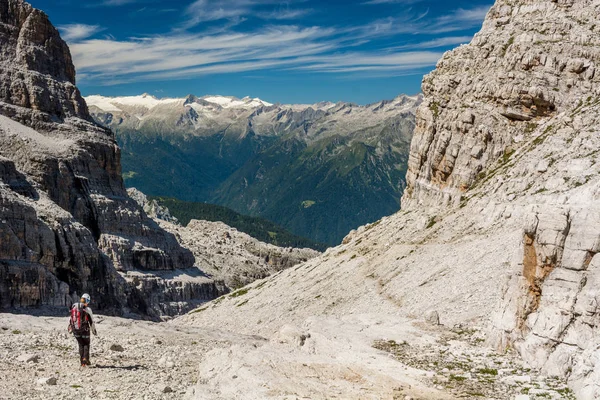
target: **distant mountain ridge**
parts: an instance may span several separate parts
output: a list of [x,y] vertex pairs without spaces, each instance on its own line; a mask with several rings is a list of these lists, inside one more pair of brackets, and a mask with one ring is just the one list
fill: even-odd
[[257,98],[238,98],[212,95],[161,99],[145,94],[140,96],[111,98],[92,95],[86,98],[92,117],[99,123],[113,130],[122,149],[123,173],[127,187],[135,186],[151,196],[174,197],[185,201],[208,202],[228,207],[239,213],[269,219],[298,235],[334,246],[352,229],[398,211],[402,194],[416,107],[422,102],[421,96],[403,96],[365,106],[348,103],[323,102],[310,105],[290,105],[272,104]]

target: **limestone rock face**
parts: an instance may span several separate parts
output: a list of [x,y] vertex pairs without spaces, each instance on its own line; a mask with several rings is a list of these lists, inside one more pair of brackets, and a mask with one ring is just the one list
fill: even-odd
[[176,225],[179,224],[177,218],[171,215],[169,209],[160,205],[156,200],[149,200],[145,194],[135,188],[128,188],[127,191],[128,195],[138,203],[144,210],[149,217],[158,220],[164,221],[172,223]]
[[473,186],[479,175],[497,160],[512,151],[514,147],[513,139],[524,133],[533,131],[542,119],[573,106],[591,95],[597,95],[600,76],[596,71],[600,58],[598,31],[594,16],[589,12],[594,8],[592,0],[562,1],[545,0],[541,1],[497,1],[488,14],[482,29],[470,43],[445,54],[438,64],[436,70],[424,78],[422,88],[426,99],[417,112],[417,126],[411,148],[407,178],[407,186],[402,203],[403,209],[413,209],[418,206],[457,205],[467,190]]
[[6,103],[41,111],[53,118],[63,119],[69,117],[77,117],[90,120],[88,109],[75,84],[75,71],[69,49],[47,17],[42,11],[33,8],[22,0],[3,0],[0,5],[0,100]]
[[196,263],[201,270],[219,281],[223,281],[228,288],[232,290],[266,277],[317,257],[320,253],[311,249],[304,249],[284,248],[262,242],[221,222],[215,222],[192,220],[187,227],[161,221],[160,225],[166,230],[175,234],[182,245],[191,250],[196,258]]
[[[45,304],[70,305],[73,296],[89,291],[98,307],[120,311],[126,309],[159,316],[162,312],[148,293],[143,293],[123,276],[129,271],[161,272],[190,269],[194,264],[193,254],[179,245],[175,237],[161,229],[127,194],[121,177],[120,153],[111,132],[92,123],[85,104],[75,86],[75,75],[68,48],[43,13],[19,0],[0,0],[0,278],[0,307],[36,306]],[[166,295],[164,300],[178,301],[190,295]]]

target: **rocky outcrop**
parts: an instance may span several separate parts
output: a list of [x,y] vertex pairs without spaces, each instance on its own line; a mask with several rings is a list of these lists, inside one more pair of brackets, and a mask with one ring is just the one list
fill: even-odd
[[27,108],[48,114],[48,118],[62,120],[69,117],[77,117],[88,120],[90,119],[87,107],[75,84],[75,70],[68,47],[45,14],[21,0],[3,0],[0,5],[0,101],[10,104]]
[[[120,152],[111,132],[91,122],[85,104],[75,86],[75,73],[67,47],[44,14],[19,0],[0,0],[0,66],[0,205],[0,298],[1,307],[32,306],[47,304],[69,305],[72,296],[88,290],[99,307],[119,312],[125,308],[156,316],[164,312],[153,298],[125,278],[128,271],[141,271],[148,273],[191,269],[195,263],[192,253],[180,246],[173,235],[162,230],[127,194],[121,177]],[[193,292],[202,293],[202,301],[213,297],[198,288],[181,295],[175,293],[164,296],[163,300],[177,301],[194,297]]]
[[147,196],[143,193],[135,188],[128,188],[127,191],[128,195],[139,204],[143,208],[145,213],[151,218],[164,221],[169,222],[173,224],[178,225],[179,223],[176,217],[172,216],[168,208],[162,206],[155,200],[149,200]]
[[[596,258],[600,229],[598,225],[600,207],[595,165],[598,148],[598,118],[600,42],[595,21],[598,14],[592,1],[549,1],[497,1],[488,14],[482,29],[469,44],[446,54],[434,72],[424,78],[423,88],[426,98],[417,115],[417,127],[411,147],[406,191],[401,205],[408,210],[424,206],[465,206],[475,195],[491,201],[492,194],[511,202],[506,212],[512,215],[522,214],[523,240],[518,246],[521,256],[508,283],[492,325],[501,332],[496,342],[499,346],[514,345],[531,365],[553,375],[567,376],[582,398],[598,398],[600,387],[593,382],[600,365],[597,361],[596,321],[600,314],[596,310]],[[541,205],[533,194],[544,194]],[[482,186],[489,188],[485,196],[479,191]]]
[[165,222],[160,222],[162,227],[177,236],[181,244],[192,251],[201,270],[218,281],[223,281],[229,290],[233,290],[317,257],[320,253],[311,249],[304,249],[284,248],[262,242],[221,222],[214,222],[193,220],[185,227]]
[[459,205],[462,196],[476,183],[479,176],[501,157],[508,156],[515,148],[514,139],[531,134],[543,120],[574,106],[588,97],[597,95],[600,76],[596,71],[599,60],[597,27],[589,13],[593,2],[583,1],[497,1],[488,14],[482,29],[469,45],[462,46],[446,54],[438,63],[436,70],[424,78],[422,87],[426,100],[417,112],[417,126],[411,148],[407,178],[407,187],[402,203],[403,209],[413,209],[418,206]]

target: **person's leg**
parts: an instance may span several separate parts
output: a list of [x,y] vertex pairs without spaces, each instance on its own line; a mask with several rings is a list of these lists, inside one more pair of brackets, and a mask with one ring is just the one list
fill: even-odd
[[84,364],[85,352],[85,340],[83,337],[79,336],[75,336],[76,339],[78,343],[79,349],[80,360],[80,364],[82,365]]
[[85,338],[84,336],[83,341],[84,345],[83,350],[84,348],[83,355],[83,361],[86,365],[90,365],[91,364],[90,359],[90,350],[91,338],[89,337]]

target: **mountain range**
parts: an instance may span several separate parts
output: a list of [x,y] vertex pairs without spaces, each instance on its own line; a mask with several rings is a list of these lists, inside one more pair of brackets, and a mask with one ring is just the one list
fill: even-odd
[[326,102],[309,105],[291,105],[271,104],[256,98],[237,99],[233,97],[214,96],[161,99],[146,94],[139,96],[110,98],[99,96],[87,96],[86,100],[95,121],[112,129],[122,150],[123,176],[127,186],[138,188],[148,195],[178,198],[185,201],[208,202],[228,207],[240,213],[272,220],[295,234],[335,246],[352,229],[398,211],[406,172],[410,139],[414,128],[414,113],[421,100],[421,96],[400,96],[395,99],[364,106],[347,103]]

